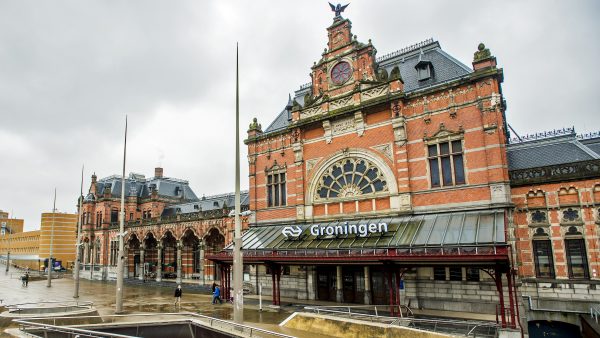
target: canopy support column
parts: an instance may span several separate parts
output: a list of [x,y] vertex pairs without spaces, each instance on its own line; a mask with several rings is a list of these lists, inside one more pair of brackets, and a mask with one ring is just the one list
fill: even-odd
[[277,294],[277,303],[276,305],[280,306],[281,302],[280,301],[280,294],[281,296],[280,288],[281,270],[281,266],[277,265],[276,268],[276,274]]
[[343,298],[343,281],[342,266],[337,264],[336,269],[336,302],[341,303],[344,301]]
[[506,311],[504,303],[504,298],[502,282],[502,275],[498,268],[497,266],[494,272],[496,285],[499,296],[500,309],[501,319],[501,324],[504,329],[506,326],[506,317],[505,313]]
[[370,271],[370,267],[368,266],[364,266],[364,281],[365,285],[364,290],[364,304],[369,305],[372,303],[371,296],[371,288]]
[[390,315],[393,316],[395,315],[395,294],[394,290],[395,290],[393,279],[393,275],[392,270],[390,265],[385,265],[385,273],[387,277],[388,283],[389,293],[390,311]]
[[272,304],[277,306],[276,287],[277,289],[276,280],[275,265],[273,264],[270,265],[271,270],[272,282]]
[[512,275],[510,269],[506,272],[507,280],[507,285],[509,293],[509,308],[510,320],[510,324],[512,328],[516,328],[515,313],[514,311],[515,303],[514,299],[515,295],[513,292],[512,277]]

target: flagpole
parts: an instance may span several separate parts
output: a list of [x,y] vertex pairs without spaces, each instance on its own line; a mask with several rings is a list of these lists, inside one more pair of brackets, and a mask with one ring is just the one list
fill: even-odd
[[233,262],[233,277],[234,299],[234,322],[238,324],[243,324],[243,265],[241,249],[242,240],[241,235],[240,210],[240,164],[239,119],[239,66],[238,47],[236,43],[236,127],[235,132],[236,146],[235,175],[235,224],[234,239]]
[[53,242],[54,230],[55,217],[56,209],[56,187],[54,190],[54,200],[52,214],[51,232],[50,243],[49,255],[48,264],[48,272],[47,283],[47,287],[51,287],[51,273],[53,268],[52,259]]
[[84,165],[82,165],[81,177],[80,194],[78,206],[77,236],[76,245],[76,255],[74,277],[75,281],[74,298],[79,298],[79,282],[80,264],[81,254],[80,256],[81,240],[82,214],[83,188]]
[[121,183],[121,195],[120,218],[119,220],[120,228],[118,236],[119,240],[119,246],[117,268],[116,302],[115,314],[119,314],[123,312],[123,295],[124,263],[124,244],[123,242],[125,233],[124,233],[125,203],[125,173],[126,155],[127,133],[127,117],[126,115],[125,126],[124,146],[123,159],[123,163]]

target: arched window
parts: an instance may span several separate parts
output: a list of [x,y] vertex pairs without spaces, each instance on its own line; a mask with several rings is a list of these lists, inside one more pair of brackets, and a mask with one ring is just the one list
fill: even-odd
[[380,169],[371,162],[365,159],[355,158],[346,158],[335,163],[323,174],[317,187],[317,197],[323,199],[351,197],[374,194],[380,192],[389,191],[383,174]]

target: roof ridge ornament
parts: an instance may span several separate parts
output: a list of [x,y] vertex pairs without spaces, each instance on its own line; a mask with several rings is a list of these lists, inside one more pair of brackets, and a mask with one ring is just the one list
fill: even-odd
[[349,3],[343,6],[339,3],[336,5],[329,3],[330,6],[332,11],[336,13],[335,14],[334,21],[342,20],[343,18],[341,15],[349,4]]

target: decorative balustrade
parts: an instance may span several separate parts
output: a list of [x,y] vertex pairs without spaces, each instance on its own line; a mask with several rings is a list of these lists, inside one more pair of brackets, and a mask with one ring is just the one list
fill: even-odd
[[434,42],[433,38],[429,38],[421,42],[408,46],[404,48],[391,53],[386,54],[376,59],[376,62],[380,62],[409,52],[415,50],[422,48]]
[[570,180],[591,178],[596,177],[600,177],[600,160],[591,160],[589,161],[584,161],[550,166],[516,170],[509,171],[509,174],[512,186],[517,186]]
[[575,131],[574,126],[570,128],[554,129],[554,130],[535,133],[533,134],[527,134],[523,136],[519,136],[511,139],[509,141],[510,144],[514,144],[528,141],[539,140],[547,138],[560,136],[567,135],[575,135]]

